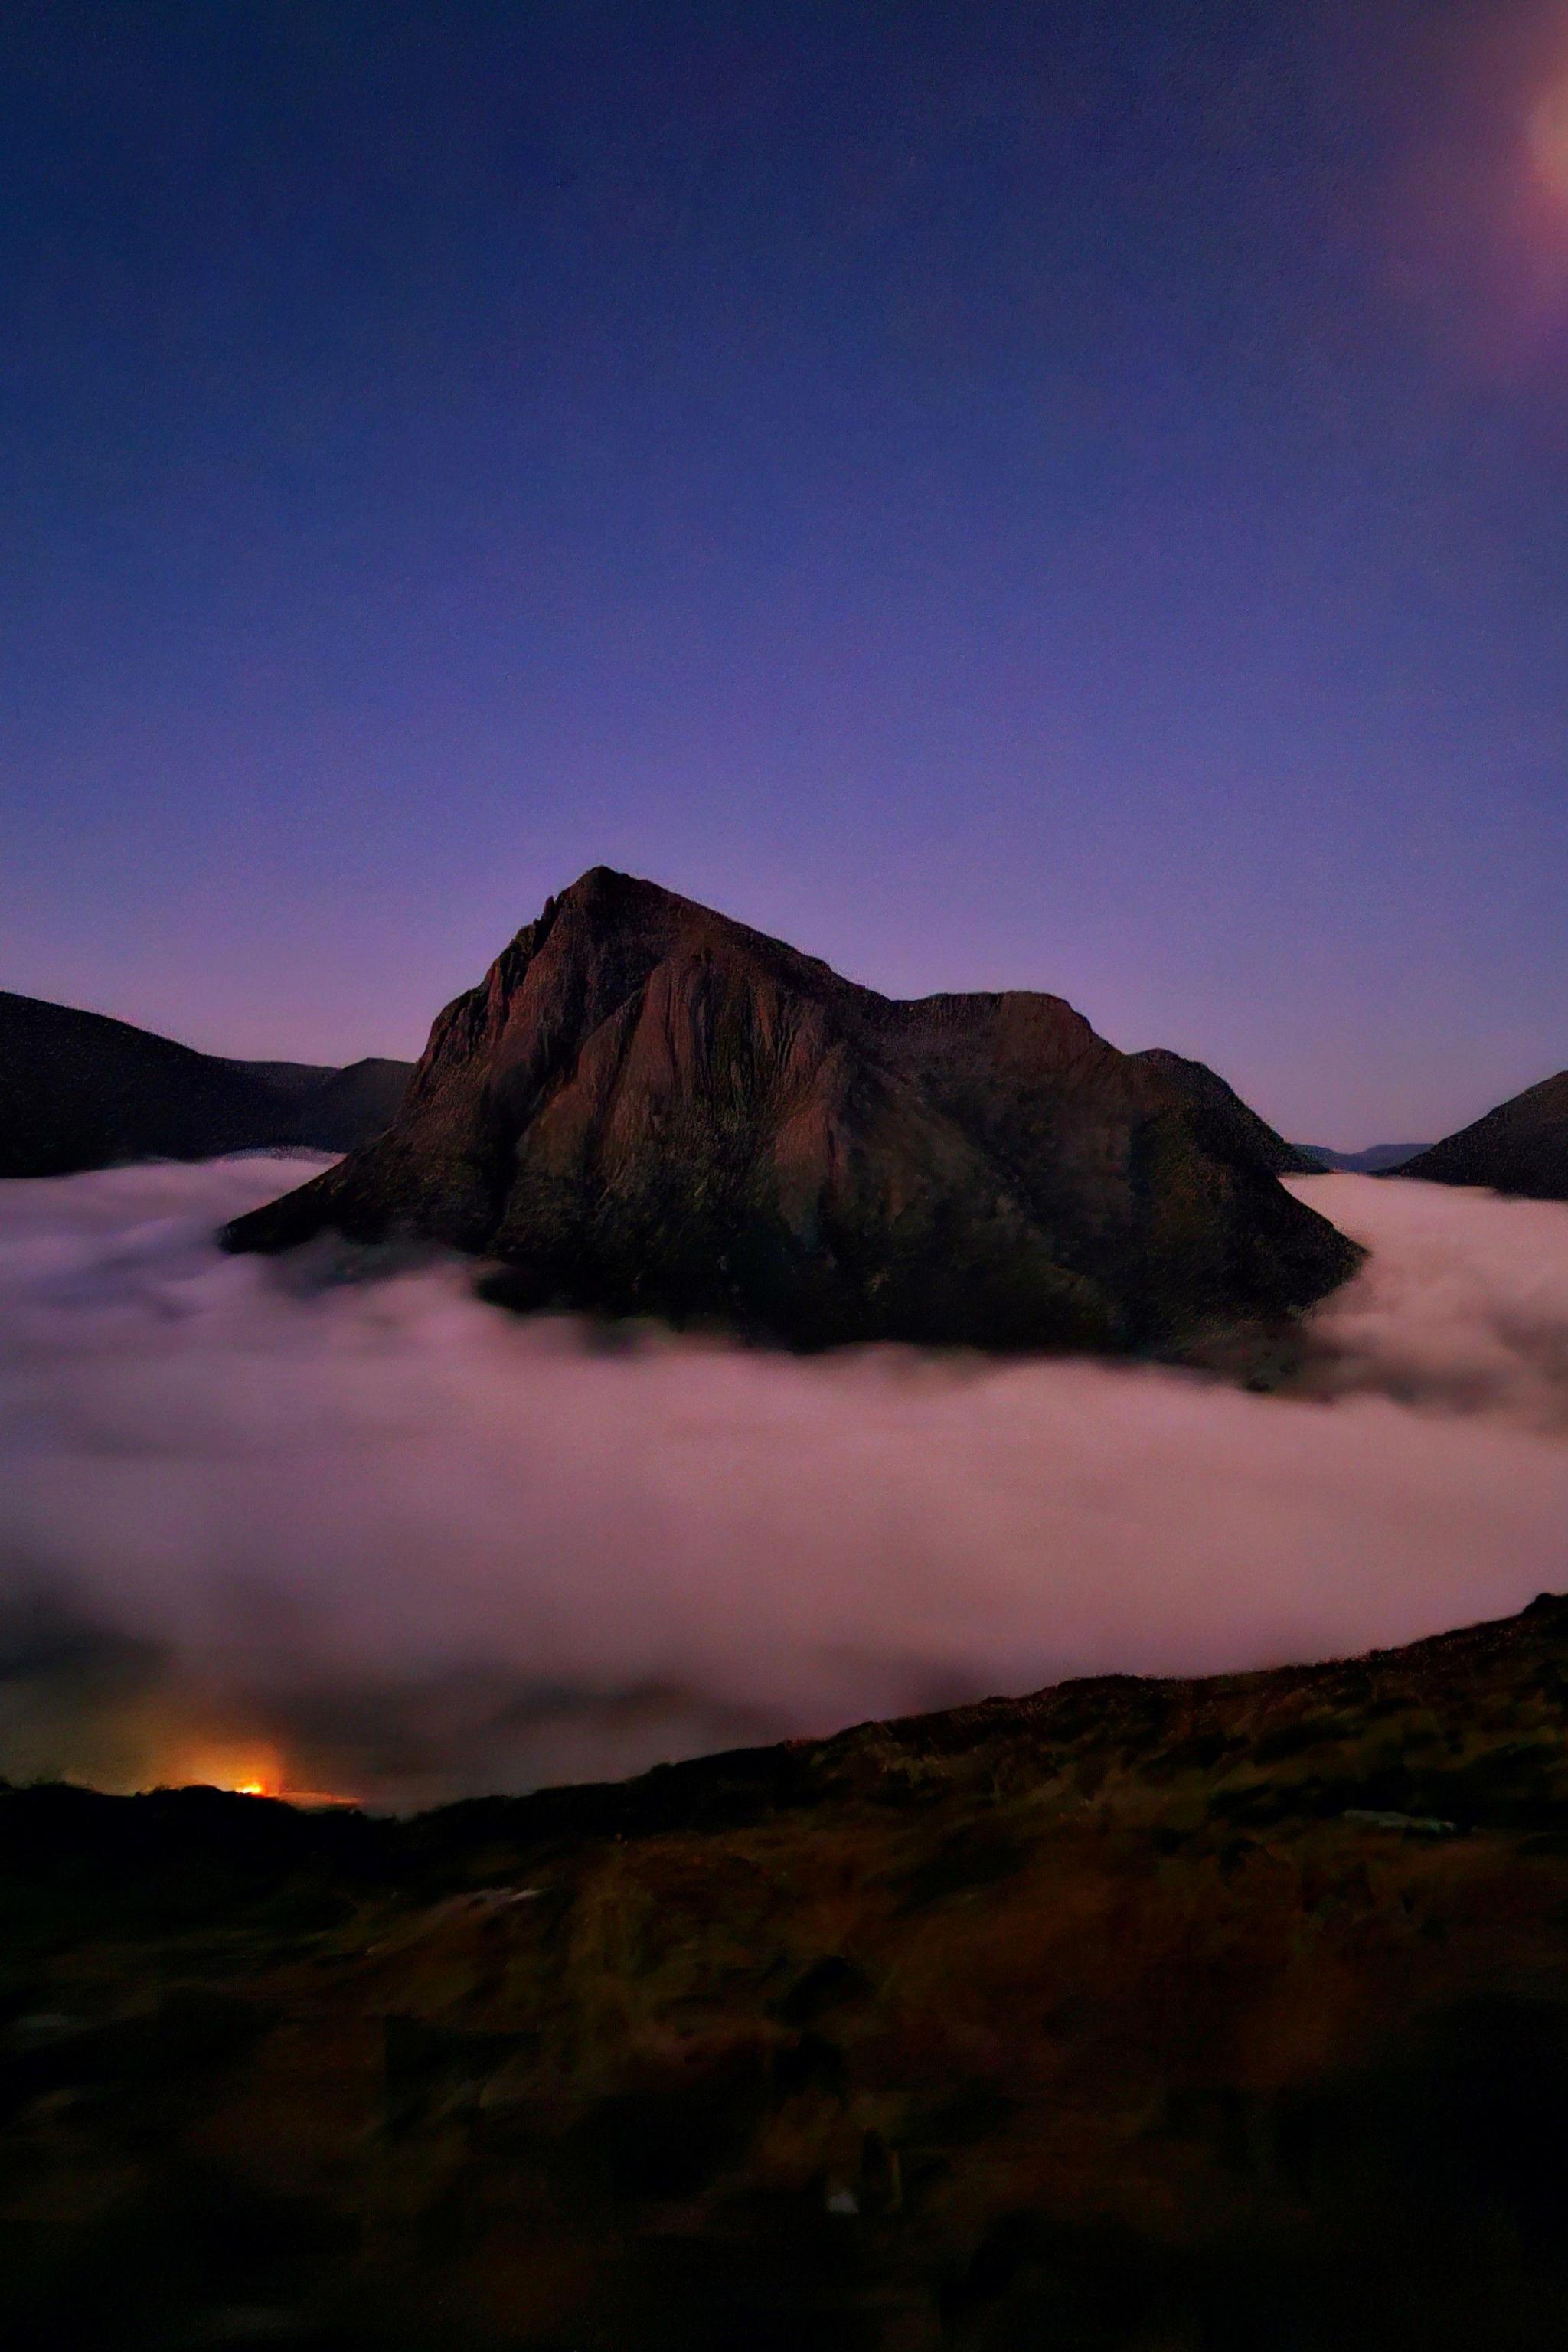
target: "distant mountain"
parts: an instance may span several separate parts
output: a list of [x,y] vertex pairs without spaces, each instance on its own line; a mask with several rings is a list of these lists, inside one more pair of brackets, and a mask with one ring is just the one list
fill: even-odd
[[1388,1173],[1405,1167],[1407,1162],[1430,1148],[1423,1143],[1377,1145],[1354,1153],[1340,1152],[1327,1147],[1296,1146],[1297,1153],[1319,1168],[1333,1172]]
[[390,1124],[403,1096],[411,1065],[369,1058],[342,1069],[287,1063],[253,1063],[216,1057],[105,1016],[0,991],[0,1177],[55,1175],[147,1158],[195,1159],[247,1149],[293,1147],[343,1152],[365,1142]]
[[1281,1317],[1310,1304],[1352,1273],[1361,1253],[1276,1181],[1290,1150],[1202,1066],[1163,1054],[1121,1055],[1062,999],[1026,992],[891,1002],[841,979],[825,964],[647,882],[595,868],[519,933],[479,985],[440,1014],[394,1128],[321,1178],[228,1228],[231,1247],[279,1250],[327,1229],[362,1239],[418,1234],[500,1262],[493,1290],[521,1307],[556,1305],[729,1324],[806,1345],[871,1339],[1179,1350],[1249,1318]]
[[1405,1164],[1401,1172],[1413,1178],[1455,1185],[1487,1187],[1501,1192],[1550,1200],[1568,1200],[1568,1070],[1564,1070],[1500,1105],[1478,1121],[1431,1147]]

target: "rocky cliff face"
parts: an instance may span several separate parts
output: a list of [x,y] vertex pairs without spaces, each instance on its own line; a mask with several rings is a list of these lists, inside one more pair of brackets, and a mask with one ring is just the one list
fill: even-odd
[[1448,1184],[1487,1187],[1502,1192],[1543,1199],[1568,1200],[1568,1070],[1564,1070],[1499,1107],[1485,1117],[1406,1161],[1398,1171],[1403,1176]]
[[290,1147],[342,1151],[363,1143],[389,1125],[408,1079],[408,1064],[371,1058],[344,1068],[218,1058],[104,1016],[0,991],[0,1176],[57,1175],[147,1158],[191,1160],[237,1150]]
[[1149,1049],[1128,1058],[1154,1076],[1185,1102],[1209,1145],[1223,1156],[1258,1163],[1276,1175],[1321,1173],[1323,1164],[1306,1149],[1291,1144],[1266,1124],[1217,1074],[1204,1065],[1164,1049]]
[[722,1322],[806,1345],[885,1339],[1010,1347],[1172,1348],[1247,1318],[1301,1309],[1354,1270],[1356,1248],[1280,1189],[1242,1105],[1219,1108],[1174,1056],[1120,1055],[1061,999],[1020,992],[890,1002],[841,979],[824,964],[651,884],[598,868],[544,908],[472,990],[441,1013],[393,1129],[321,1179],[228,1229],[231,1247],[279,1250],[328,1230],[362,1241],[416,1235],[489,1258],[510,1301]]

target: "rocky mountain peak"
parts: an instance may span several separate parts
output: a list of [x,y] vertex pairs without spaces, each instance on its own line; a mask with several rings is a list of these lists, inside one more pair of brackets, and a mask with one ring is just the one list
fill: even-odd
[[1008,1347],[1176,1348],[1243,1318],[1289,1314],[1344,1278],[1358,1260],[1353,1246],[1277,1185],[1289,1150],[1201,1065],[1118,1053],[1062,998],[1021,990],[894,1002],[843,979],[823,962],[653,883],[595,866],[520,929],[480,982],[439,1014],[399,1118],[388,1134],[310,1185],[231,1227],[230,1245],[277,1250],[326,1230],[365,1242],[413,1235],[485,1256],[513,1302],[719,1321],[805,1344],[895,1339]]

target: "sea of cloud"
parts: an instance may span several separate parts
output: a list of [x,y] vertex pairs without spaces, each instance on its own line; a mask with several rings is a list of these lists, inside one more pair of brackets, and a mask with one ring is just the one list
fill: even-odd
[[324,1282],[317,1267],[222,1256],[214,1228],[323,1163],[257,1158],[0,1184],[0,1775],[64,1771],[114,1787],[194,1777],[340,1791],[394,1804],[632,1770],[666,1758],[1108,1670],[1199,1673],[1352,1651],[1508,1612],[1568,1580],[1568,1208],[1343,1175],[1296,1181],[1292,1188],[1373,1250],[1363,1273],[1313,1319],[1318,1349],[1304,1394],[1258,1396],[1182,1372],[1057,1360],[992,1363],[884,1349],[813,1360],[510,1315],[477,1301],[462,1267],[429,1262],[377,1279]]

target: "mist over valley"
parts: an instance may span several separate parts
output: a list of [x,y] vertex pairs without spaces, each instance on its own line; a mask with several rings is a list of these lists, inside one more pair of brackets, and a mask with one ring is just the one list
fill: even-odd
[[882,1348],[806,1358],[644,1326],[516,1316],[475,1296],[471,1267],[442,1255],[351,1281],[327,1247],[276,1261],[220,1253],[216,1227],[323,1164],[267,1157],[124,1169],[0,1187],[0,1555],[5,1566],[0,1775],[68,1774],[114,1788],[195,1779],[342,1793],[392,1806],[637,1770],[657,1760],[1041,1685],[1068,1674],[1193,1674],[1355,1652],[1512,1609],[1568,1577],[1568,1207],[1360,1177],[1291,1178],[1291,1188],[1371,1251],[1361,1274],[1317,1310],[1299,1395],[1262,1395],[1174,1369]]

